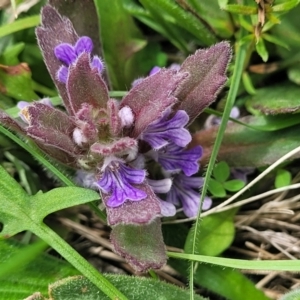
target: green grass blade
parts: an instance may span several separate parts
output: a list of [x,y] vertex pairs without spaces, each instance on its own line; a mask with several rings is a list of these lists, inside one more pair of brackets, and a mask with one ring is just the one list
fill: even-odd
[[20,31],[28,28],[35,27],[40,24],[40,16],[38,15],[34,15],[36,16],[32,16],[24,18],[17,20],[10,24],[6,24],[0,27],[0,37],[1,37]]
[[300,268],[300,262],[293,260],[266,260],[262,261],[254,260],[246,260],[225,258],[219,257],[198,255],[192,254],[185,254],[181,253],[167,252],[168,256],[172,258],[183,259],[201,263],[207,263],[215,265],[218,265],[222,267],[228,267],[238,269],[251,270],[278,271],[282,271],[299,272]]
[[[231,82],[232,83],[230,87],[225,108],[224,111],[223,116],[211,155],[206,174],[200,200],[200,207],[198,216],[195,223],[193,227],[194,231],[193,241],[192,254],[196,254],[196,243],[198,239],[198,234],[200,226],[201,220],[200,218],[201,214],[201,209],[204,198],[207,192],[208,185],[217,155],[221,145],[222,140],[226,127],[227,122],[229,118],[231,110],[234,104],[238,90],[239,85],[241,81],[243,70],[244,63],[246,58],[246,45],[239,45],[236,55],[235,65]],[[193,295],[192,290],[194,284],[193,273],[194,263],[192,263],[190,270],[190,291],[191,299],[193,299]]]

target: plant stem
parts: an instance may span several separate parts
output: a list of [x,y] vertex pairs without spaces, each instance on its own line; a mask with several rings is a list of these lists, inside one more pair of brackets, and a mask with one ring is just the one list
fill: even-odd
[[100,273],[94,268],[78,253],[67,243],[51,229],[42,222],[39,226],[33,225],[34,229],[30,229],[31,231],[42,239],[48,244],[70,263],[87,278],[101,290],[105,294],[112,299],[127,300],[127,298],[117,289]]

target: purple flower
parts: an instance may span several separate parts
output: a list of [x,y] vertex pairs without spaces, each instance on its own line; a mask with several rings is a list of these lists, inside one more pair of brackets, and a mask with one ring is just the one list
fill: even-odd
[[130,167],[125,165],[121,160],[115,160],[110,162],[109,162],[107,166],[105,167],[100,179],[96,183],[103,193],[110,194],[110,198],[107,200],[106,205],[110,207],[117,207],[122,205],[126,200],[137,201],[147,198],[147,194],[143,191],[132,186],[132,184],[141,184],[145,180],[146,172],[143,170],[134,169]]
[[178,110],[173,117],[170,118],[171,113],[171,109],[167,109],[164,113],[162,117],[155,121],[150,124],[142,133],[139,138],[145,141],[156,150],[161,148],[172,142],[176,145],[181,147],[185,147],[191,140],[191,136],[188,130],[183,127],[189,122],[189,118],[185,111],[181,110]]
[[202,154],[202,149],[199,145],[191,149],[187,150],[174,144],[170,144],[165,147],[157,151],[151,151],[147,154],[149,155],[162,166],[165,170],[170,171],[178,171],[182,170],[186,176],[190,176],[198,172],[199,168],[199,164],[198,162]]
[[[62,62],[66,65],[61,66],[57,72],[57,78],[60,82],[64,83],[68,82],[67,81],[69,70],[69,66],[73,64],[82,53],[87,53],[91,54],[93,47],[93,42],[88,36],[84,36],[79,38],[74,46],[68,43],[62,43],[55,47],[54,52],[55,56]],[[104,65],[100,58],[94,55],[91,65],[98,70],[99,74],[103,71]]]
[[[164,178],[166,179],[157,180],[147,179],[148,184],[150,185],[153,191],[157,194],[165,194],[169,192],[171,188],[172,184],[172,180],[169,178]],[[161,215],[167,217],[174,216],[176,213],[176,208],[173,204],[166,201],[164,201],[159,198],[158,198],[160,203],[161,213]]]
[[[200,201],[199,189],[203,184],[203,178],[199,177],[189,177],[181,173],[174,175],[172,188],[170,190],[167,194],[166,201],[173,204],[177,206],[182,205],[184,213],[188,217],[195,217],[198,213]],[[207,210],[211,207],[212,201],[209,197],[205,197],[202,208],[203,210]],[[199,191],[195,191],[196,188]]]

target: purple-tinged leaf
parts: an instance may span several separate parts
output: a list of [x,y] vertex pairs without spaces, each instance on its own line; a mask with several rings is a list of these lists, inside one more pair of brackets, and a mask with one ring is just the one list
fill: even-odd
[[22,112],[27,119],[28,117],[29,125],[31,126],[48,128],[49,131],[53,130],[55,131],[59,131],[71,137],[76,126],[71,118],[61,111],[43,103],[36,102],[27,106]]
[[103,156],[117,155],[126,154],[132,151],[133,151],[135,155],[137,152],[137,141],[134,139],[128,137],[124,137],[110,144],[107,144],[95,143],[90,147],[90,151],[93,153]]
[[114,247],[114,251],[126,259],[126,260],[136,271],[144,273],[151,269],[161,269],[166,263],[167,259],[161,229],[161,223],[158,217],[154,221],[147,225],[123,225],[121,224],[113,227],[111,234],[111,241]]
[[46,147],[48,146],[59,149],[73,157],[76,157],[79,153],[79,151],[76,145],[72,139],[60,131],[49,128],[35,126],[31,126],[27,128],[27,135],[35,141],[41,143]]
[[[63,0],[65,1],[57,0],[49,0],[49,3],[58,10],[61,15],[68,17],[71,21],[75,29],[79,36],[88,36],[92,39],[94,46],[92,54],[99,55],[97,56],[103,57],[103,52],[100,37],[100,29],[95,5],[93,0],[76,1],[72,0]],[[103,63],[102,65],[103,77],[105,81],[109,87],[109,82],[107,74],[105,69],[103,69]]]
[[[136,188],[143,191],[147,194],[147,198],[139,201],[126,201],[123,205],[114,208],[106,206],[107,212],[108,224],[112,226],[119,224],[130,224],[137,225],[148,224],[153,221],[156,217],[160,216],[160,206],[159,201],[157,197],[152,190],[147,184],[140,184],[135,186]],[[109,199],[111,195],[102,193],[102,198],[105,204]]]
[[136,138],[144,131],[149,124],[161,117],[163,113],[166,109],[174,104],[178,100],[172,94],[189,74],[184,72],[177,73],[173,70],[161,69],[159,72],[146,78],[132,88],[124,98],[121,103],[121,107],[128,106],[130,107],[135,117],[135,123],[131,136]]
[[59,45],[63,43],[68,43],[74,45],[78,39],[78,36],[73,27],[72,23],[68,19],[61,17],[59,13],[53,7],[49,6],[44,6],[41,13],[42,17],[42,25],[36,29],[36,33],[39,45],[42,51],[45,61],[48,70],[54,82],[57,87],[65,106],[69,113],[71,113],[70,106],[67,94],[66,85],[58,80],[57,76],[57,72],[62,64],[56,57],[54,52],[54,48]]
[[190,123],[208,106],[214,101],[216,100],[217,95],[227,80],[226,73],[227,67],[231,57],[231,48],[229,42],[221,42],[207,49],[198,50],[195,54],[188,57],[183,63],[179,71],[180,72],[188,72],[190,75],[173,95],[178,98],[179,102],[176,108],[186,111],[190,118]]
[[109,99],[107,106],[109,115],[110,127],[111,134],[114,136],[116,136],[121,132],[122,126],[121,119],[119,116],[119,105],[118,101],[113,99]]
[[96,108],[106,108],[107,102],[109,99],[107,86],[99,74],[96,68],[91,69],[89,54],[87,53],[83,53],[76,62],[76,64],[71,66],[69,72],[69,76],[67,82],[67,86],[71,110],[73,115],[74,114],[81,109],[83,103],[87,103],[91,105]]
[[17,133],[22,135],[26,135],[26,131],[25,130],[22,126],[23,125],[12,118],[7,114],[4,111],[0,110],[0,124],[1,124],[7,128]]

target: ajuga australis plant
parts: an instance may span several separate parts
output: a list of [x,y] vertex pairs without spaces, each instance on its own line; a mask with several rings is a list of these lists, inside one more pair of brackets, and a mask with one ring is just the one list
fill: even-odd
[[106,209],[108,225],[112,226],[111,240],[116,252],[123,256],[139,272],[162,267],[166,261],[165,249],[162,237],[160,220],[162,216],[173,216],[176,212],[175,206],[181,206],[186,216],[191,217],[196,216],[199,208],[199,190],[202,184],[202,178],[195,176],[199,170],[199,162],[202,152],[201,147],[188,148],[191,138],[188,127],[204,108],[211,104],[226,81],[226,69],[231,56],[231,48],[227,42],[221,42],[208,49],[200,50],[188,57],[178,69],[158,69],[149,76],[135,82],[132,88],[121,101],[110,98],[107,85],[102,75],[105,66],[103,60],[93,54],[93,41],[87,36],[78,37],[69,19],[62,17],[52,6],[45,6],[42,10],[42,24],[35,32],[49,72],[59,92],[65,107],[66,113],[44,102],[35,102],[24,107],[21,111],[22,122],[13,119],[1,111],[0,122],[12,130],[30,139],[48,156],[76,171],[76,182],[88,188],[98,189]]

